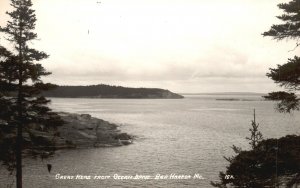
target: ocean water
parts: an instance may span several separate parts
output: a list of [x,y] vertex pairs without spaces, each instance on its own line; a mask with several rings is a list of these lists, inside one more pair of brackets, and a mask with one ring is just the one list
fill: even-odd
[[[253,116],[253,109],[256,109],[256,120],[260,124],[259,129],[265,138],[280,137],[289,134],[300,134],[300,113],[284,114],[277,113],[274,109],[275,103],[270,101],[262,101],[259,95],[188,95],[183,99],[70,99],[52,98],[51,108],[57,111],[61,111],[90,114],[95,117],[103,119],[117,124],[122,131],[136,136],[134,143],[130,145],[121,147],[97,148],[58,151],[54,157],[43,161],[28,159],[24,159],[24,187],[98,187],[203,187],[211,187],[210,182],[218,180],[219,171],[224,171],[228,162],[222,157],[235,155],[230,147],[234,144],[245,149],[250,149],[249,144],[245,137],[249,135],[249,130]],[[5,187],[14,183],[14,177],[8,175],[6,171],[1,166],[0,175],[0,187]],[[91,179],[57,179],[58,175],[63,176],[74,176],[81,175]],[[53,168],[50,174],[45,167],[47,163],[52,164]],[[134,177],[140,175],[140,179],[117,179],[123,177],[130,176]],[[106,179],[94,179],[94,176],[105,176],[111,176]],[[167,177],[166,179],[155,179],[155,177]],[[184,176],[188,179],[179,179],[180,175]],[[240,100],[222,100],[235,98]]]

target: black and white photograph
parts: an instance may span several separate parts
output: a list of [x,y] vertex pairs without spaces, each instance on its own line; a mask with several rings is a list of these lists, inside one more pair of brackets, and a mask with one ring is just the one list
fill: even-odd
[[82,0],[0,0],[0,188],[194,188],[300,188],[300,0]]

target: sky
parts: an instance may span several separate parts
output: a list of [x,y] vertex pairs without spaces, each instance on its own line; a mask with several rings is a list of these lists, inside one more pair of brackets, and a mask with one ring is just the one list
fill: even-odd
[[[83,85],[102,84],[119,85],[129,87],[141,87],[162,88],[181,93],[234,92],[260,92],[264,93],[280,89],[265,75],[271,67],[275,68],[277,64],[282,64],[299,53],[299,49],[291,51],[297,43],[289,40],[277,41],[269,37],[264,37],[260,34],[270,29],[271,25],[281,23],[276,17],[282,13],[276,5],[288,0],[144,0],[32,0],[34,9],[37,17],[36,30],[39,39],[31,43],[32,46],[49,54],[49,58],[41,62],[46,69],[52,72],[52,75],[45,77],[43,81],[63,85]],[[4,27],[9,17],[4,13],[10,9],[9,0],[0,0],[0,25]],[[0,34],[0,43],[5,46],[10,45],[5,40],[4,36]]]

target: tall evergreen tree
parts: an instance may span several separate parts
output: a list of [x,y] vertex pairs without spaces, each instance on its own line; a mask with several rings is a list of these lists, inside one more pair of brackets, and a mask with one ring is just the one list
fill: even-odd
[[246,139],[250,141],[249,144],[251,145],[252,149],[256,149],[255,148],[258,144],[259,142],[263,140],[263,137],[261,132],[259,131],[258,130],[259,125],[260,124],[256,123],[256,119],[255,108],[254,110],[253,117],[254,117],[251,123],[251,128],[249,130],[251,134],[250,137],[246,137]]
[[[281,112],[290,112],[293,110],[299,110],[299,98],[293,92],[300,91],[300,59],[297,55],[293,58],[288,60],[286,64],[281,65],[277,65],[277,68],[270,68],[270,72],[266,74],[270,78],[276,83],[288,90],[288,92],[282,91],[269,93],[269,95],[264,97],[267,99],[276,100],[280,101],[277,106],[277,109]],[[284,14],[276,17],[284,22],[284,23],[271,26],[270,30],[263,33],[263,36],[269,36],[277,40],[287,39],[291,39],[296,40],[296,48],[300,45],[299,41],[300,37],[300,0],[294,0],[287,3],[282,3],[277,6],[284,11]]]
[[[7,23],[5,27],[0,27],[0,31],[3,32],[7,40],[13,44],[13,48],[9,50],[0,45],[0,106],[1,110],[0,115],[0,160],[7,166],[9,170],[16,169],[16,184],[18,188],[22,188],[22,156],[26,154],[40,155],[44,158],[50,152],[43,152],[44,150],[53,149],[53,143],[44,139],[36,134],[36,130],[50,132],[51,130],[54,136],[55,132],[55,127],[62,124],[60,117],[55,113],[50,110],[47,106],[48,100],[42,96],[41,92],[52,88],[55,86],[48,83],[43,83],[41,77],[51,74],[45,70],[42,65],[37,62],[48,57],[48,55],[29,46],[37,38],[37,34],[34,32],[36,19],[35,11],[31,9],[32,5],[31,0],[11,0],[12,11],[7,13],[11,18]],[[31,149],[24,152],[24,148]]]

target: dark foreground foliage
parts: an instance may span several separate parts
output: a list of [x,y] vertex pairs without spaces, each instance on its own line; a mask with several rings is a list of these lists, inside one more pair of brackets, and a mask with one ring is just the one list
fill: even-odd
[[282,186],[287,187],[296,187],[300,185],[300,136],[293,135],[289,135],[278,139],[269,139],[261,141],[258,144],[255,148],[249,151],[239,151],[238,155],[229,159],[230,164],[227,168],[226,172],[221,172],[219,174],[221,182],[217,183],[212,181],[213,186],[222,188],[229,187],[242,187],[257,188]]
[[283,91],[279,91],[277,92],[272,92],[267,95],[268,96],[262,96],[267,100],[271,100],[278,101],[278,103],[276,105],[276,110],[277,110],[282,113],[289,113],[295,110],[299,110],[299,102],[300,100],[295,93],[290,93]]
[[[41,93],[54,87],[51,83],[43,83],[41,78],[52,73],[46,71],[42,65],[38,62],[48,57],[47,53],[32,48],[33,41],[37,40],[37,35],[34,31],[35,29],[36,17],[31,0],[11,0],[11,4],[12,8],[11,12],[7,12],[10,19],[4,27],[0,27],[0,31],[10,43],[7,48],[0,44],[0,164],[2,163],[11,171],[16,169],[16,183],[18,188],[22,188],[22,157],[27,155],[34,157],[39,156],[43,158],[51,155],[54,150],[54,138],[57,133],[55,129],[63,123],[59,115],[53,112],[47,105],[50,102]],[[47,138],[42,134],[51,132],[51,136]]]
[[[269,96],[266,96],[267,99],[278,100],[279,102],[276,107],[279,112],[287,112],[289,113],[294,110],[299,110],[299,98],[293,93],[291,91],[297,92],[300,88],[300,57],[294,55],[294,58],[289,58],[287,63],[281,65],[277,65],[277,68],[270,68],[270,72],[266,75],[280,86],[286,89],[287,91],[269,93]],[[289,39],[296,40],[296,45],[295,49],[300,45],[299,41],[300,37],[300,0],[293,0],[287,3],[282,3],[277,6],[283,11],[283,14],[276,17],[284,23],[276,24],[272,25],[269,31],[263,33],[262,35],[271,37],[277,40]]]

